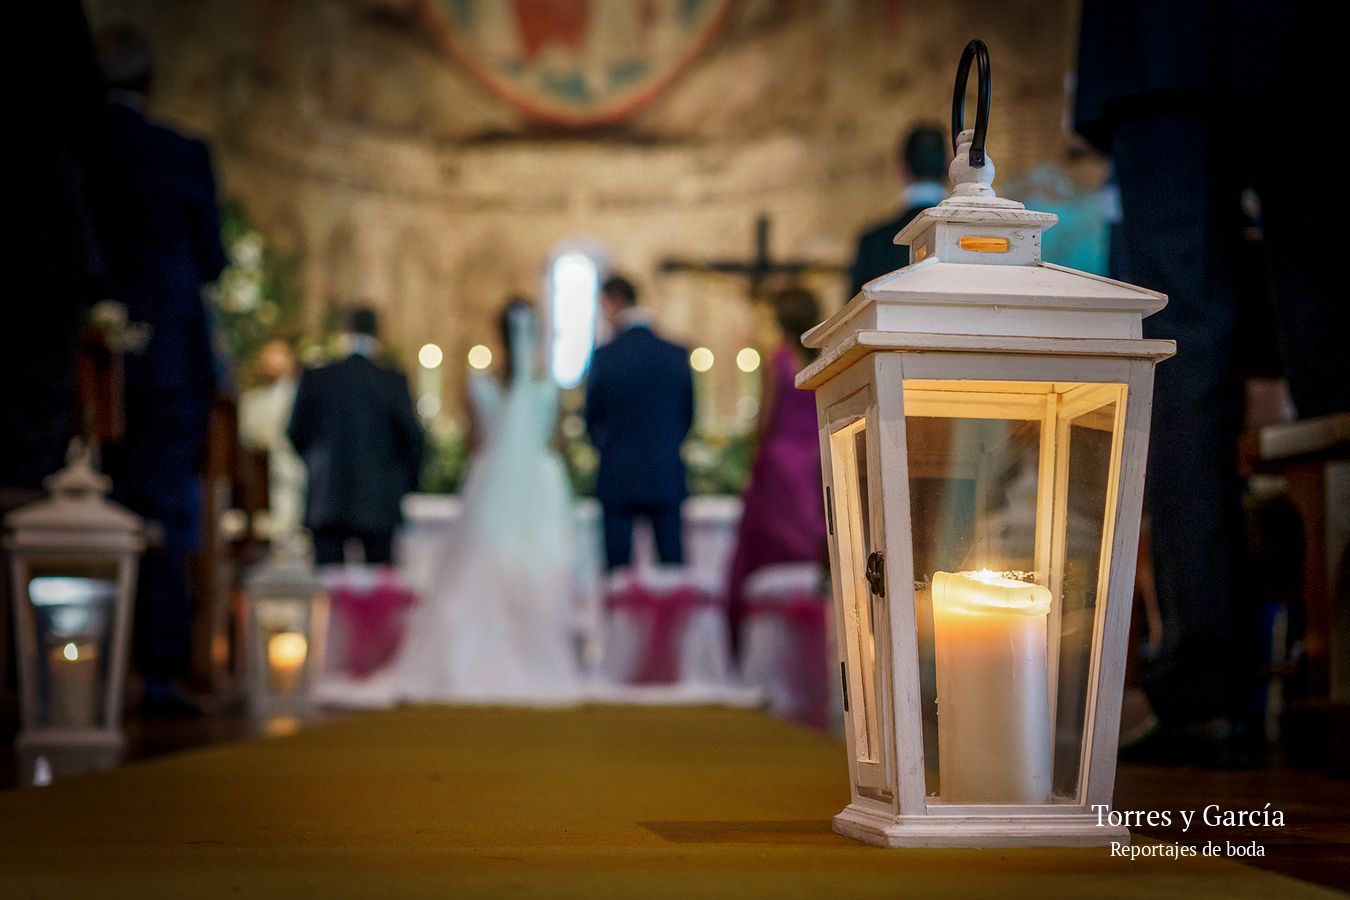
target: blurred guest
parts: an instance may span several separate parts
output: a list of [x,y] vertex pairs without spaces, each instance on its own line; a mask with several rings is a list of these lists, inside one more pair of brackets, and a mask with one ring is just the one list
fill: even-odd
[[291,418],[297,386],[297,368],[294,354],[288,342],[277,339],[266,342],[259,353],[256,369],[264,384],[242,393],[239,406],[239,428],[242,441],[248,448],[266,451],[268,462],[268,506],[271,536],[275,539],[291,534],[300,526],[305,483],[305,466],[285,435]]
[[345,561],[349,543],[359,546],[365,563],[382,565],[391,563],[393,534],[401,520],[401,498],[417,487],[425,439],[413,406],[406,375],[379,362],[378,320],[374,310],[360,306],[350,313],[343,339],[348,355],[341,360],[301,374],[287,436],[308,470],[305,524],[314,537],[316,561],[323,566]]
[[1350,322],[1340,273],[1327,255],[1339,226],[1334,198],[1346,193],[1347,169],[1321,148],[1331,140],[1315,127],[1325,119],[1316,87],[1336,83],[1340,61],[1326,50],[1324,35],[1344,33],[1343,8],[1316,4],[1118,2],[1086,0],[1081,21],[1076,118],[1077,129],[1111,158],[1121,194],[1118,277],[1169,294],[1167,308],[1144,321],[1145,337],[1176,339],[1179,353],[1157,369],[1147,491],[1156,585],[1163,630],[1160,650],[1146,662],[1145,687],[1161,725],[1132,750],[1140,759],[1239,765],[1250,757],[1243,719],[1253,675],[1255,625],[1244,620],[1243,537],[1235,450],[1244,410],[1237,355],[1241,198],[1248,185],[1259,195],[1270,277],[1286,374],[1298,414],[1305,417],[1350,409],[1350,358],[1343,346]]
[[26,84],[10,101],[11,120],[20,124],[5,142],[2,191],[4,212],[0,246],[7,282],[3,312],[9,336],[0,359],[0,513],[41,494],[42,480],[61,466],[72,429],[70,420],[75,401],[74,372],[75,342],[83,310],[100,297],[105,268],[92,221],[88,181],[96,162],[102,118],[103,91],[83,10],[75,0],[57,0],[10,9],[0,60],[10,84]]
[[199,541],[201,510],[200,468],[215,384],[212,345],[202,289],[219,275],[225,264],[219,229],[215,181],[207,147],[146,118],[155,69],[152,47],[141,33],[126,24],[102,28],[94,40],[109,99],[105,127],[106,157],[96,185],[96,211],[109,273],[109,294],[126,306],[130,320],[149,324],[151,338],[142,353],[130,355],[125,362],[125,438],[107,449],[106,459],[116,499],[159,526],[160,539],[142,562],[137,603],[136,658],[146,682],[146,709],[178,712],[185,696],[174,684],[187,673],[191,616],[187,561]]
[[[75,345],[83,310],[101,296],[99,288],[105,271],[92,222],[87,184],[102,115],[102,87],[82,6],[77,0],[53,0],[8,8],[5,28],[0,35],[0,69],[7,84],[24,86],[8,100],[8,115],[15,124],[4,142],[0,179],[0,263],[8,281],[0,304],[9,338],[0,357],[0,516],[42,496],[42,480],[60,468],[72,429],[71,414],[75,404]],[[8,578],[0,580],[0,721],[5,719],[11,674]]]
[[801,336],[820,321],[820,307],[813,293],[801,288],[788,288],[774,295],[773,304],[781,339],[764,368],[761,410],[757,424],[757,454],[745,498],[728,584],[728,605],[733,643],[738,640],[744,605],[743,589],[746,578],[764,566],[792,562],[820,562],[824,555],[826,538],[818,428],[814,393],[795,389],[795,376],[816,354],[802,346]]
[[655,335],[643,310],[638,307],[636,290],[629,280],[615,276],[605,281],[601,293],[602,312],[614,338],[595,352],[588,377],[585,413],[588,433],[600,456],[595,495],[602,505],[607,565],[612,569],[631,563],[633,525],[638,517],[650,520],[660,560],[670,565],[683,563],[681,506],[687,492],[685,471],[679,448],[693,424],[694,402],[692,378],[686,350]]
[[865,283],[909,264],[909,248],[894,244],[895,235],[924,209],[934,206],[947,196],[948,138],[943,130],[933,125],[921,125],[913,128],[899,146],[897,156],[897,172],[901,185],[899,214],[891,219],[873,226],[859,237],[855,260],[851,268],[851,297],[857,294]]

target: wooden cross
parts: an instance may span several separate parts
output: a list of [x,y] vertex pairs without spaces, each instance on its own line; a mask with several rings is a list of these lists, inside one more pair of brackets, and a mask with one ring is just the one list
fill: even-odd
[[747,278],[749,283],[749,295],[752,301],[759,301],[765,283],[772,275],[787,275],[795,277],[810,272],[842,273],[848,270],[846,266],[809,260],[773,260],[769,250],[770,220],[766,214],[761,213],[756,220],[756,250],[754,258],[748,261],[726,260],[698,260],[683,258],[667,258],[660,263],[660,271],[664,273],[686,272],[728,274]]

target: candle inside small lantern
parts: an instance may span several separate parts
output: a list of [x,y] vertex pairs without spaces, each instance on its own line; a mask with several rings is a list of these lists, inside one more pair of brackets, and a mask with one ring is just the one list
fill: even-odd
[[953,573],[935,572],[931,581],[936,663],[940,797],[947,803],[1044,803],[1049,800],[1052,768],[1047,659],[1047,618],[1051,602],[1051,592],[1043,586],[986,571]]
[[293,695],[299,686],[308,650],[308,643],[304,634],[296,631],[280,631],[269,636],[267,648],[268,662],[272,688],[275,693],[285,696]]
[[48,723],[51,727],[88,728],[97,724],[99,702],[99,656],[97,648],[91,643],[70,641],[50,649],[48,656],[48,670],[50,681]]

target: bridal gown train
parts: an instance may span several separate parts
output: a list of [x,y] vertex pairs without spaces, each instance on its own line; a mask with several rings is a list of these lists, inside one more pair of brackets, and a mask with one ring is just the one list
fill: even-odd
[[470,398],[484,443],[472,464],[462,493],[463,511],[436,577],[411,617],[404,643],[391,667],[363,686],[351,685],[353,702],[437,701],[554,704],[580,700],[583,689],[577,658],[571,495],[561,460],[548,446],[557,413],[557,388],[551,381],[531,378],[532,321],[523,316],[511,322],[513,358],[518,369],[507,389],[485,373],[471,375]]

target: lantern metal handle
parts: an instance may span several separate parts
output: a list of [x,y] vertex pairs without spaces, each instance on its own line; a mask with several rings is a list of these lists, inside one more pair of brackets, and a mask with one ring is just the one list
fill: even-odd
[[969,162],[972,168],[982,168],[985,162],[985,147],[991,104],[991,73],[988,49],[982,40],[974,39],[967,44],[963,51],[956,75],[952,104],[951,135],[953,151],[957,150],[958,138],[964,127],[965,100],[970,67],[973,59],[977,65],[977,106],[973,138],[969,153]]
[[878,550],[872,552],[867,559],[864,574],[873,594],[881,598],[885,598],[885,573],[884,554]]

